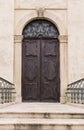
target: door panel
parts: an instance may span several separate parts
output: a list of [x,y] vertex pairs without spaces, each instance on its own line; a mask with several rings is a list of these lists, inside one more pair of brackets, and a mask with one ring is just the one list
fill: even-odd
[[52,40],[54,39],[46,40],[48,39],[42,40],[43,39],[40,39],[36,40],[24,40],[23,43],[22,52],[23,56],[22,63],[22,94],[23,100],[28,101],[52,101],[59,102],[60,92],[60,83],[59,78],[60,80],[59,63],[59,43],[57,39]]
[[41,44],[42,48],[41,46],[42,50],[41,52],[42,58],[41,57],[42,61],[42,69],[41,67],[42,73],[42,79],[41,84],[42,82],[41,87],[42,85],[41,90],[41,100],[46,101],[55,101],[59,102],[60,92],[60,86],[59,82],[60,84],[59,78],[60,80],[59,75],[59,44],[58,40],[54,39],[56,40],[51,40],[51,39],[49,40],[44,40],[40,41],[42,42]]
[[45,62],[45,60],[43,61],[44,63],[44,67],[43,65],[44,71],[44,78],[50,81],[54,79],[55,77],[56,79],[56,68],[55,63],[52,62],[54,61],[49,60],[49,57],[47,61],[47,58]]
[[38,40],[24,40],[23,43],[23,51],[22,49],[23,55],[23,66],[22,64],[23,68],[22,83],[22,92],[23,100],[38,100],[39,98],[39,93],[40,85],[39,81],[40,83],[39,67],[40,69],[39,64],[39,51],[40,51],[39,47]]

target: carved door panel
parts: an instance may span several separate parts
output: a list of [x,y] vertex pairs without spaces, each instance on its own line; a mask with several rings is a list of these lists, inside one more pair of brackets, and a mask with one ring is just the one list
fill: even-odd
[[41,100],[44,101],[54,101],[59,102],[60,92],[60,81],[59,66],[59,43],[57,39],[53,40],[49,39],[51,40],[42,40],[41,43],[41,78],[42,76],[41,81]]
[[46,40],[39,39],[37,40],[25,40],[23,41],[22,58],[23,56],[22,63],[22,93],[23,101],[54,101],[59,102],[60,92],[59,75],[60,77],[59,70],[59,45],[58,40],[54,39],[56,40],[49,39],[51,40],[44,39]]
[[22,95],[23,101],[35,101],[39,100],[40,84],[40,73],[39,69],[40,71],[39,56],[40,56],[39,54],[40,48],[39,50],[40,45],[38,40],[24,40],[23,43],[22,52],[23,56],[21,57],[23,57],[22,68],[23,72],[22,70]]

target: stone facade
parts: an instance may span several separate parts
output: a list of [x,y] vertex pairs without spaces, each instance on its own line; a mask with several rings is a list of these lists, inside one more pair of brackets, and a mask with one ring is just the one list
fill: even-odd
[[0,76],[12,82],[13,82],[13,76],[14,60],[14,46],[13,48],[14,44],[14,2],[13,0],[11,1],[12,0],[7,1],[5,0],[1,0],[0,3],[0,17],[1,15],[0,24],[0,29],[1,27],[0,32]]
[[11,0],[5,1],[7,0],[1,0],[0,3],[0,14],[2,19],[0,21],[0,28],[1,26],[0,33],[0,56],[1,54],[0,61],[0,76],[6,79],[15,84],[16,92],[17,102],[21,101],[21,67],[22,67],[21,63],[22,57],[21,58],[22,52],[22,31],[26,24],[35,19],[38,19],[39,17],[43,19],[49,20],[55,24],[58,28],[60,33],[59,39],[60,43],[60,78],[61,84],[60,88],[61,94],[60,101],[63,102],[65,94],[65,91],[67,87],[67,84],[84,77],[84,72],[83,74],[84,69],[84,65],[83,58],[84,60],[83,45],[83,36],[84,32],[83,28],[84,24],[84,17],[83,10],[84,2],[81,0],[74,0],[76,1],[70,0],[53,0],[55,1],[49,0],[25,0]]
[[69,83],[82,78],[84,77],[84,60],[83,62],[84,56],[84,45],[83,47],[84,41],[84,37],[83,39],[84,35],[83,37],[84,33],[84,12],[83,14],[84,8],[83,9],[84,5],[84,1],[80,0],[74,0],[76,1],[70,0],[68,0],[68,73],[69,81],[68,81]]

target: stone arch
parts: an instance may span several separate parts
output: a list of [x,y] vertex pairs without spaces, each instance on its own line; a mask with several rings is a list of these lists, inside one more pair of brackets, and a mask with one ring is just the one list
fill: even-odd
[[[38,16],[37,18],[36,14],[33,13],[33,10],[31,13],[26,15],[19,20],[15,27],[15,35],[22,35],[23,28],[26,26],[24,25],[26,25],[31,21],[36,20],[34,19],[38,19]],[[45,17],[41,18],[43,19],[51,21],[54,25],[55,23],[55,25],[58,29],[60,33],[60,35],[65,35],[65,32],[66,28],[63,24],[62,18],[61,20],[58,16],[56,18],[55,14],[54,14],[50,12],[48,13],[47,14],[46,12]]]

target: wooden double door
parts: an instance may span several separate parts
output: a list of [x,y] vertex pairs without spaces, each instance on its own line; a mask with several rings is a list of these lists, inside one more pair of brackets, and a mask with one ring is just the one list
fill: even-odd
[[25,39],[23,40],[22,49],[22,100],[26,102],[30,101],[37,102],[59,102],[60,94],[60,72],[59,53],[59,43],[58,39]]

